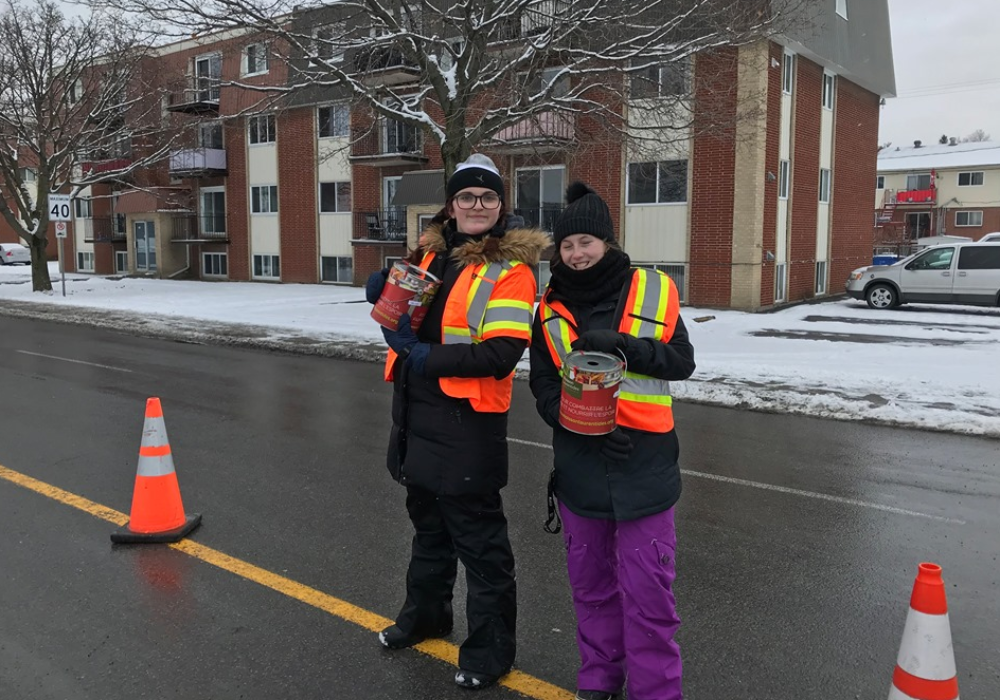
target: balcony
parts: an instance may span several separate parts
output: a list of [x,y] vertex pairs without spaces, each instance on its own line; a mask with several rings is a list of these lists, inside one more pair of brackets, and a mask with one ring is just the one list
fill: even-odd
[[352,137],[350,160],[362,164],[367,164],[381,167],[419,164],[429,160],[422,152],[422,134],[418,128],[383,118],[375,128],[351,129]]
[[488,148],[506,154],[545,153],[561,151],[576,143],[574,116],[550,112],[544,112],[516,123],[498,132],[489,142]]
[[124,215],[119,215],[112,217],[102,217],[90,219],[90,239],[85,238],[85,241],[92,241],[96,243],[109,243],[126,240],[126,224]]
[[404,58],[402,54],[397,50],[389,48],[381,48],[370,51],[359,51],[356,55],[353,62],[355,71],[360,82],[367,85],[378,85],[393,86],[416,82],[421,77],[421,71],[416,65]]
[[393,207],[372,211],[354,213],[353,239],[358,240],[364,240],[405,243],[407,239],[406,220],[406,207]]
[[169,171],[172,177],[211,177],[227,175],[227,155],[225,149],[203,148],[185,149],[171,152],[169,159]]
[[191,244],[228,242],[228,237],[225,214],[220,212],[215,214],[179,214],[171,217],[171,232],[170,239],[172,243]]
[[896,193],[896,204],[921,204],[930,203],[932,204],[936,202],[936,188],[932,187],[928,189],[910,190],[903,190]]
[[80,166],[82,171],[85,175],[97,175],[125,170],[129,168],[133,162],[131,156],[113,157],[105,158],[99,155],[92,154],[93,160],[88,160],[81,162]]
[[221,89],[221,80],[216,78],[207,78],[203,77],[194,79],[191,85],[169,95],[169,101],[166,109],[172,112],[196,115],[218,114]]

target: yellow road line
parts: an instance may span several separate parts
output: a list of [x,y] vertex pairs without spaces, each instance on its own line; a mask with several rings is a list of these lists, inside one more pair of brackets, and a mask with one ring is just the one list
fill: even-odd
[[[393,621],[330,595],[191,540],[184,540],[167,546],[243,578],[254,582],[373,632],[378,632]],[[130,520],[125,514],[0,465],[0,478],[119,526],[123,526]],[[574,696],[570,692],[528,674],[514,670],[499,684],[536,700],[569,700]],[[456,666],[458,661],[458,646],[442,640],[428,640],[412,648],[426,655]]]

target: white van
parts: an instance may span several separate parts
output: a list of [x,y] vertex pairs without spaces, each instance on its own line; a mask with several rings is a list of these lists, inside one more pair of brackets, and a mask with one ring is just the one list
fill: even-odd
[[961,243],[933,246],[888,266],[872,266],[856,269],[850,275],[845,287],[849,297],[866,301],[869,307],[877,309],[890,309],[906,303],[928,303],[1000,306],[1000,240],[991,242]]

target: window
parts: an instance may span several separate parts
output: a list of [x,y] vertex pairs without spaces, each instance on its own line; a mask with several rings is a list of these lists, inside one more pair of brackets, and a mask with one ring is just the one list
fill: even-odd
[[628,164],[628,204],[665,203],[683,203],[687,201],[687,160],[646,162]]
[[317,118],[318,124],[317,129],[318,137],[322,138],[341,137],[349,135],[349,109],[347,105],[330,105],[317,108]]
[[682,263],[636,263],[636,267],[657,270],[666,274],[673,280],[678,291],[678,299],[681,303],[685,301],[685,287],[686,265]]
[[977,186],[982,186],[984,182],[984,172],[980,171],[975,172],[960,172],[958,175],[958,186],[962,187]]
[[280,259],[278,255],[253,255],[253,275],[255,278],[276,279],[280,279]]
[[277,185],[267,185],[265,186],[251,186],[251,212],[257,214],[277,213],[278,209]]
[[782,81],[782,89],[785,94],[792,94],[794,83],[794,74],[795,58],[794,54],[786,53],[784,55]]
[[402,261],[402,258],[397,256],[385,256],[383,259],[383,268],[390,268],[397,262]]
[[351,211],[351,182],[325,182],[319,184],[320,190],[320,212],[325,213],[339,213]]
[[963,270],[1000,270],[1000,246],[996,245],[986,245],[984,246],[963,246],[960,250],[959,256],[958,269]]
[[555,167],[525,168],[516,170],[516,186],[515,209],[514,213],[524,218],[527,225],[538,227],[545,231],[551,232],[564,207],[563,200],[565,190],[566,170],[564,165]]
[[202,189],[200,193],[200,231],[202,236],[209,237],[223,237],[226,232],[226,205],[224,188],[217,189]]
[[223,149],[223,130],[220,122],[206,122],[199,125],[198,129],[198,143],[201,148],[218,149]]
[[777,302],[785,301],[786,295],[786,263],[780,263],[775,265],[775,282],[774,301]]
[[927,190],[931,188],[931,175],[927,173],[925,174],[921,174],[907,175],[906,188],[907,191],[916,190]]
[[544,259],[539,261],[535,271],[536,283],[536,294],[539,295],[543,294],[551,278],[550,261]]
[[345,284],[349,284],[353,283],[353,259],[349,256],[340,256],[336,257],[321,257],[321,278],[323,282],[329,282]]
[[835,75],[824,73],[823,77],[822,98],[822,105],[824,109],[832,110],[834,106],[835,84]]
[[815,284],[815,293],[818,295],[825,294],[827,285],[827,261],[819,261],[816,263]]
[[780,199],[788,199],[790,190],[790,162],[787,160],[781,160],[779,164],[779,190],[778,195]]
[[829,169],[822,168],[820,169],[819,192],[819,201],[823,203],[829,203],[831,196],[831,182],[832,174]]
[[77,270],[83,272],[94,272],[94,252],[77,252]]
[[337,64],[343,62],[345,52],[342,39],[347,32],[346,23],[342,22],[337,22],[333,24],[318,28],[313,32],[313,45],[314,57],[310,60],[314,65],[322,62],[328,64]]
[[82,197],[78,197],[73,200],[75,207],[75,214],[76,218],[92,218],[92,201],[90,198]]
[[983,223],[983,211],[957,211],[955,217],[956,226],[963,227],[981,227]]
[[247,118],[247,122],[249,139],[249,144],[256,144],[271,143],[276,141],[276,133],[275,118],[273,114],[251,116]]
[[228,276],[228,257],[226,253],[211,252],[207,252],[202,254],[202,270],[203,276],[210,277],[224,277]]
[[245,46],[243,57],[242,73],[244,76],[262,74],[267,73],[269,68],[268,63],[268,53],[266,44],[262,43],[256,43]]
[[199,57],[194,60],[194,72],[196,83],[198,100],[206,102],[218,102],[220,98],[221,84],[222,58],[221,54],[213,54]]
[[22,168],[20,171],[20,176],[23,182],[27,183],[37,181],[37,171],[33,168]]
[[69,86],[66,97],[67,100],[70,105],[75,105],[83,98],[83,86],[81,80],[77,79],[72,82]]
[[115,251],[115,271],[120,274],[128,274],[128,251]]
[[545,68],[527,78],[525,88],[530,95],[535,95],[548,88],[556,81],[558,76],[558,81],[552,88],[551,97],[563,97],[568,93],[570,85],[568,74],[559,75],[566,69],[562,66],[552,66],[554,67]]
[[687,58],[682,58],[665,65],[643,67],[631,75],[630,89],[632,98],[637,99],[686,95],[689,89],[689,62]]
[[876,176],[876,189],[881,190],[885,189],[885,176]]
[[836,0],[836,13],[845,20],[848,19],[848,0]]
[[906,268],[910,270],[950,270],[955,248],[950,247],[932,250],[914,259]]
[[420,153],[422,146],[421,132],[417,127],[392,119],[383,119],[383,153],[389,154],[394,153]]

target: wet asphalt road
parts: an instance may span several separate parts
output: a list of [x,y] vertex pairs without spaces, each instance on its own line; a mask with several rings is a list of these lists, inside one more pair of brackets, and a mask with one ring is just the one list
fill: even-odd
[[[676,408],[686,488],[678,509],[678,594],[687,697],[698,700],[886,697],[917,563],[928,559],[944,566],[962,696],[1000,697],[1000,563],[1000,441],[697,406]],[[381,616],[392,617],[400,604],[410,536],[402,492],[383,469],[390,394],[376,365],[142,339],[74,326],[0,318],[0,465],[121,512],[129,511],[145,398],[161,397],[186,508],[205,516],[191,540]],[[0,698],[6,700],[340,698],[407,700],[470,697],[451,683],[452,666],[416,651],[384,652],[369,630],[166,546],[111,547],[109,522],[0,478]],[[577,661],[561,538],[543,533],[548,431],[535,415],[526,383],[517,382],[510,425],[512,480],[504,493],[519,570],[519,670],[562,688],[573,689]],[[507,688],[482,692],[482,697],[521,697]],[[542,687],[536,698],[571,697]]]

